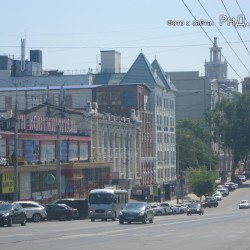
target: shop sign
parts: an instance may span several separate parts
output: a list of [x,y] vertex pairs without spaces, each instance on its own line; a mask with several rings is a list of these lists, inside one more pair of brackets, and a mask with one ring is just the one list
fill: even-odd
[[3,174],[2,175],[2,194],[13,193],[14,191],[14,176],[13,174],[5,173]]

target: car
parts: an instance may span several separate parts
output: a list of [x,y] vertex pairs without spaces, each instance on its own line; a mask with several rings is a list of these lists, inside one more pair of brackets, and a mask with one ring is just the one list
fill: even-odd
[[229,188],[230,191],[230,189],[233,190],[237,189],[238,188],[238,184],[237,184],[233,182],[225,182],[227,183],[223,184]]
[[243,209],[243,208],[247,209],[250,208],[250,204],[248,200],[241,200],[239,204],[239,209]]
[[204,215],[204,209],[201,203],[193,202],[194,203],[190,203],[188,206],[187,211],[187,216],[190,215],[195,214]]
[[149,203],[152,208],[154,212],[154,215],[157,216],[163,215],[166,214],[166,211],[164,207],[161,207],[159,203]]
[[59,221],[71,220],[78,217],[78,210],[70,207],[65,204],[47,204],[43,206],[45,207],[47,214],[47,220],[61,220]]
[[171,208],[173,212],[173,214],[182,214],[186,213],[187,209],[187,205],[181,204],[176,204],[171,207]]
[[130,202],[125,205],[125,207],[120,211],[119,216],[119,223],[122,224],[127,221],[130,225],[131,222],[141,222],[144,224],[148,221],[151,223],[153,223],[154,219],[154,212],[152,208],[149,203],[145,202]]
[[0,226],[3,227],[4,225],[8,225],[10,227],[14,224],[20,224],[23,226],[25,226],[27,221],[27,218],[25,210],[24,210],[20,204],[13,202],[15,203],[1,203],[0,206]]
[[78,210],[78,215],[79,213],[78,219],[83,219],[87,218],[89,213],[88,205],[88,201],[87,199],[65,198],[61,198],[63,199],[59,199],[52,202],[54,204],[65,204],[69,206]]
[[173,214],[173,212],[171,206],[170,207],[169,203],[165,202],[161,202],[163,203],[159,203],[161,204],[159,205],[165,209],[165,214],[169,215]]
[[39,222],[46,219],[47,215],[47,213],[45,207],[36,202],[30,201],[19,201],[15,203],[19,203],[22,206],[26,213],[28,221]]
[[244,175],[248,181],[249,178],[250,180],[250,170],[246,170],[242,172],[242,175]]
[[218,185],[216,192],[220,192],[221,193],[223,197],[225,197],[229,195],[229,191],[227,187],[225,186],[223,186],[219,187]]
[[242,178],[241,178],[237,176],[236,176],[231,180],[238,185],[238,187],[242,186],[243,183]]
[[239,174],[235,176],[238,178],[243,182],[247,181],[246,180],[246,176],[242,174]]
[[223,199],[223,198],[222,194],[220,193],[222,192],[216,191],[212,196],[216,198],[218,202],[219,201]]
[[211,196],[207,197],[206,197],[204,201],[203,200],[202,204],[204,208],[209,207],[209,208],[213,207],[217,207],[219,203],[218,202],[216,198],[217,197]]

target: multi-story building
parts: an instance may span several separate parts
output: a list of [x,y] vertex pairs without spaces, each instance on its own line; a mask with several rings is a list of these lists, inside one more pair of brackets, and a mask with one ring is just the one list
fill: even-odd
[[[42,99],[47,98],[45,93],[44,97],[38,97],[36,90],[36,86],[45,86],[41,92],[46,93],[50,92],[50,101],[56,105],[61,104],[66,107],[79,108],[82,103],[86,101],[86,93],[91,84],[93,89],[97,85],[109,86],[110,89],[116,85],[129,85],[148,86],[142,88],[150,90],[149,94],[140,96],[136,95],[135,97],[137,101],[135,108],[142,122],[142,135],[141,139],[142,151],[142,167],[140,171],[143,175],[141,181],[141,185],[148,185],[154,183],[163,184],[174,180],[176,175],[175,142],[175,87],[166,75],[156,60],[151,65],[147,60],[143,54],[139,55],[135,62],[127,73],[120,73],[120,53],[113,51],[101,51],[101,71],[97,74],[92,74],[73,76],[59,74],[53,75],[49,71],[47,75],[18,77],[11,75],[5,81],[1,80],[1,86],[12,86],[13,94],[17,89],[19,94],[21,86],[30,87],[34,94],[29,96],[26,101],[20,102],[20,105],[36,106],[38,103],[42,103]],[[83,99],[80,92],[74,94],[74,99],[70,96],[69,91],[78,92],[77,87],[72,85],[85,85],[85,93]],[[58,89],[62,88],[61,94],[52,96],[52,89]],[[128,114],[132,111],[127,111],[121,115],[129,118]],[[128,103],[132,97],[128,95],[124,97]],[[10,97],[3,97],[6,101],[6,105],[10,101]],[[110,106],[105,108],[105,112],[109,113]],[[143,108],[144,102],[147,103],[147,109]],[[11,98],[15,100],[14,93]],[[118,113],[113,108],[112,112]],[[98,106],[104,107],[98,103]],[[66,88],[69,88],[66,93]]]
[[[94,87],[79,86],[76,88],[46,88],[42,87],[26,88],[16,88],[1,89],[0,96],[5,101],[1,103],[2,129],[11,130],[10,122],[7,118],[13,118],[16,106],[18,107],[19,121],[18,135],[20,147],[18,151],[19,157],[22,161],[23,166],[20,170],[25,169],[26,172],[34,172],[36,168],[49,163],[51,172],[56,170],[55,161],[55,135],[50,134],[56,123],[61,124],[62,155],[61,160],[65,166],[65,172],[71,173],[68,168],[72,168],[76,167],[77,171],[72,171],[83,177],[80,181],[77,176],[65,175],[65,184],[70,183],[70,177],[80,182],[81,190],[74,188],[73,196],[81,196],[90,189],[113,184],[128,188],[133,185],[140,183],[141,178],[140,159],[140,153],[141,147],[140,143],[141,123],[135,114],[130,118],[124,119],[114,115],[98,113],[98,108],[95,102],[92,107],[92,90]],[[3,136],[1,140],[2,145],[8,146],[7,150],[1,150],[2,154],[1,156],[9,158],[13,152],[14,137],[13,126],[12,131],[8,137]],[[32,190],[26,194],[31,198],[38,196],[48,198],[47,191],[42,189],[43,193],[40,196],[36,194]],[[38,148],[37,156],[30,155],[33,151],[34,140]],[[0,173],[11,172],[13,173],[13,168],[1,168]],[[72,122],[74,122],[74,137],[67,135],[73,129]],[[83,140],[88,142],[88,149],[80,142]],[[20,198],[24,199],[28,199],[20,190]],[[83,160],[81,155],[83,151],[88,153]],[[11,143],[3,138],[12,139]],[[38,171],[42,172],[46,168],[42,168]],[[68,196],[72,194],[62,192]],[[89,164],[84,163],[86,160]]]
[[250,91],[250,77],[246,77],[245,76],[244,81],[240,82],[242,83],[242,92],[245,93],[249,93]]

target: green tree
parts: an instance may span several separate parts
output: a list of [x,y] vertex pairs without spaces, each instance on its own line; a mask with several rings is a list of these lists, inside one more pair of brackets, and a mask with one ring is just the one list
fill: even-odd
[[187,169],[186,174],[188,181],[189,185],[191,186],[192,192],[196,195],[201,199],[204,194],[204,196],[211,195],[214,191],[215,185],[215,181],[216,179],[214,174],[212,171],[208,171],[206,167],[200,167],[199,169],[191,167]]
[[250,96],[249,94],[242,94],[239,98],[235,100],[223,99],[218,103],[215,109],[212,113],[211,119],[214,135],[214,140],[218,142],[222,143],[226,146],[232,149],[233,153],[233,165],[232,178],[234,178],[234,171],[237,167],[240,160],[244,160],[250,152]]
[[177,154],[177,163],[180,171],[186,170],[189,167],[194,167],[205,166],[210,169],[210,168],[214,169],[213,168],[218,160],[210,148],[210,144],[211,138],[210,131],[205,125],[202,121],[198,121],[189,119],[182,119],[177,122],[176,136]]

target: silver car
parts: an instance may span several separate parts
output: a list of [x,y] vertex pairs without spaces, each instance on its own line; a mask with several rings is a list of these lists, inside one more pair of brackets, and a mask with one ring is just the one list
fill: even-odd
[[250,208],[250,204],[248,200],[241,200],[239,204],[239,209],[246,209]]
[[15,203],[18,203],[22,206],[26,213],[28,221],[39,222],[46,219],[47,215],[46,209],[43,206],[36,202],[30,201],[19,201]]

